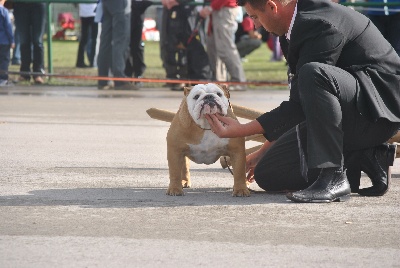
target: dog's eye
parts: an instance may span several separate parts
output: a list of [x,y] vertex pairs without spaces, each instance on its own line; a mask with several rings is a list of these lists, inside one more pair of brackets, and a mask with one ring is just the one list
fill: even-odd
[[193,99],[197,100],[200,96],[201,95],[195,95]]
[[222,94],[218,92],[217,94],[220,98],[222,95]]

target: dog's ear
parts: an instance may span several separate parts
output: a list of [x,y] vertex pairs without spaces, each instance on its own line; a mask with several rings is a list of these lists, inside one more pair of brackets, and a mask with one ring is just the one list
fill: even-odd
[[224,92],[225,96],[229,99],[230,97],[230,93],[227,85],[225,84],[218,84],[218,85]]
[[178,114],[179,112],[179,117],[180,123],[182,126],[182,127],[186,128],[190,127],[190,126],[192,122],[193,121],[191,116],[189,112],[187,103],[186,98],[182,101],[182,102],[179,109]]
[[190,87],[184,87],[184,95],[187,96],[189,96],[187,95],[191,92],[190,91],[193,87],[194,86]]

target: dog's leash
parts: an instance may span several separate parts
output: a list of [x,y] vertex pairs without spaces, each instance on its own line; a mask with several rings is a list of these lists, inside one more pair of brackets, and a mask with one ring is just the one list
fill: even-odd
[[[232,170],[228,164],[228,162],[226,158],[226,156],[224,156],[224,160],[226,165],[228,169],[232,175],[232,176],[234,175]],[[257,193],[262,193],[262,191],[259,191],[251,189],[248,185],[247,187],[250,192]]]
[[232,175],[234,175],[233,172],[230,167],[226,158],[226,156],[224,156],[225,163],[228,169]]

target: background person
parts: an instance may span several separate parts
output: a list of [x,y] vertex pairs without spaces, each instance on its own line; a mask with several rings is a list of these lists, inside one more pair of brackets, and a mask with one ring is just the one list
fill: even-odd
[[[368,8],[367,15],[370,19],[381,32],[382,34],[389,42],[394,48],[400,57],[400,5],[396,6],[382,6],[378,7],[376,6],[372,6]],[[368,3],[385,3],[400,2],[395,0],[367,0]]]
[[[76,67],[81,68],[94,67],[94,59],[96,52],[97,39],[98,29],[98,23],[94,22],[95,15],[95,11],[97,4],[79,4],[79,13],[81,25],[81,31],[79,44],[77,58]],[[90,43],[90,47],[87,51],[89,63],[89,65],[85,65],[85,54],[86,48],[88,43]]]
[[[185,5],[190,1],[163,0],[163,14],[160,45],[160,49],[163,66],[166,72],[167,79],[180,79],[209,80],[213,77],[208,57],[201,39],[202,23],[199,24],[199,17],[195,6]],[[171,90],[183,90],[184,83],[166,83]],[[197,25],[199,27],[195,35],[191,36]]]
[[243,21],[238,24],[238,28],[235,34],[235,43],[238,50],[239,54],[242,59],[261,46],[262,42],[261,38],[261,34],[255,29],[253,21],[249,18],[247,14],[243,16]]
[[[102,77],[108,77],[110,70],[114,77],[125,78],[125,68],[127,51],[129,43],[130,35],[131,11],[131,0],[101,0],[102,4],[102,23],[100,39],[100,46],[98,56],[98,75]],[[121,81],[115,81],[114,84],[116,90],[136,90],[139,88],[129,82]],[[108,82],[104,80],[98,80],[98,89],[109,89],[113,86],[108,85]]]
[[[31,70],[36,73],[41,73],[38,75],[33,75],[34,82],[37,84],[43,84],[44,82],[42,74],[44,74],[44,53],[43,38],[46,20],[46,15],[45,11],[46,5],[45,3],[28,2],[14,2],[13,4],[15,21],[20,40],[21,59],[20,72],[31,72]],[[22,74],[19,79],[19,81],[30,81],[31,76],[26,74]]]
[[[226,77],[218,77],[218,74],[223,74],[219,71],[221,67],[219,61],[225,64],[226,70],[230,77],[230,81],[241,82],[245,82],[246,78],[239,53],[235,44],[234,37],[236,31],[238,27],[237,17],[239,10],[237,7],[236,0],[211,0],[210,6],[204,7],[200,12],[200,16],[204,18],[210,17],[209,28],[207,34],[207,52],[209,59],[211,68],[217,81],[225,81]],[[230,90],[245,90],[246,88],[241,85],[235,85],[230,87]]]
[[0,86],[5,86],[9,85],[8,78],[8,68],[10,64],[10,49],[15,46],[14,41],[12,26],[10,15],[8,11],[4,6],[5,0],[0,0]]
[[[130,77],[141,78],[145,72],[146,66],[144,58],[144,43],[142,39],[143,26],[144,22],[144,16],[145,10],[153,3],[150,1],[132,0],[131,7],[131,28],[129,50],[129,56],[126,62],[125,72],[126,76]],[[139,87],[142,83],[141,82],[135,82],[134,84]]]

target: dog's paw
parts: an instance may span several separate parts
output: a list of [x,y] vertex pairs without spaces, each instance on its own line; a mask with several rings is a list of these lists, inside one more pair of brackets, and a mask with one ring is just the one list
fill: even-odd
[[232,192],[232,196],[237,197],[246,197],[250,196],[250,192],[248,188],[242,188],[238,189],[234,189],[233,194]]
[[183,196],[184,194],[183,190],[179,188],[168,188],[168,189],[166,193],[167,195],[174,196]]
[[185,188],[191,188],[191,182],[186,180],[182,180],[182,187]]

